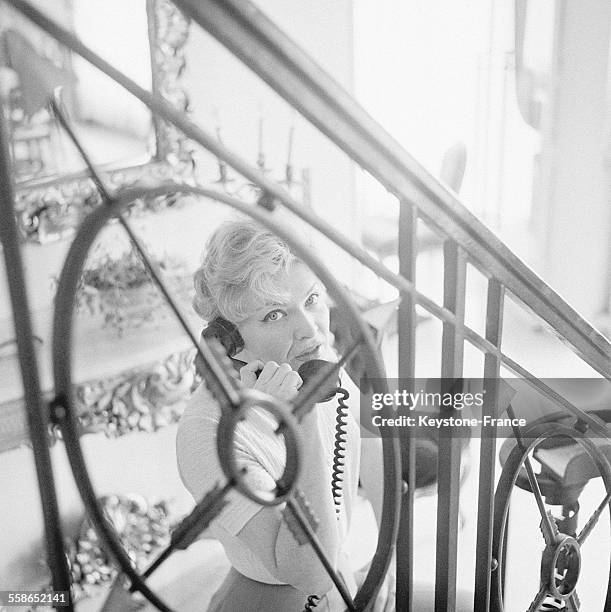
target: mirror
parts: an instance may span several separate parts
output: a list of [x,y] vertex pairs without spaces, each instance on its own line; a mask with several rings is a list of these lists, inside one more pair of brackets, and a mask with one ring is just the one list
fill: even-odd
[[[99,197],[87,177],[82,160],[65,134],[45,107],[49,91],[61,86],[63,105],[84,147],[112,187],[185,175],[192,169],[191,155],[184,147],[185,139],[173,129],[153,117],[146,107],[110,79],[37,28],[9,6],[1,4],[0,11],[0,91],[8,127],[16,187],[17,218],[24,239],[44,243],[71,233],[85,214],[99,202]],[[145,89],[161,94],[179,109],[186,109],[187,99],[180,87],[180,78],[185,62],[183,51],[188,35],[188,22],[168,0],[143,0],[127,3],[117,0],[37,0],[37,4],[54,20],[73,32],[89,47]]]

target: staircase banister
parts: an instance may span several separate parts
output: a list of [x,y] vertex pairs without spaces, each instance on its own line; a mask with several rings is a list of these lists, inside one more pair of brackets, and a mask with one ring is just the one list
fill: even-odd
[[504,284],[506,288],[542,318],[594,369],[611,380],[611,343],[514,254],[507,246],[460,202],[458,198],[425,169],[356,102],[353,97],[296,44],[290,39],[249,0],[175,0],[176,5],[226,47],[323,133],[401,200],[415,204],[424,217],[462,247],[477,264]]

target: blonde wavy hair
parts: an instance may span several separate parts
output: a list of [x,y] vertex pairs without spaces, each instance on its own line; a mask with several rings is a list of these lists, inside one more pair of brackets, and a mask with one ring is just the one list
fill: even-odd
[[248,219],[238,219],[225,222],[216,229],[209,239],[206,245],[202,264],[194,276],[195,296],[193,306],[196,312],[207,322],[219,315],[234,323],[239,323],[267,304],[281,302],[287,299],[287,294],[278,287],[277,277],[280,272],[287,271],[293,262],[297,260],[287,243],[268,230]]

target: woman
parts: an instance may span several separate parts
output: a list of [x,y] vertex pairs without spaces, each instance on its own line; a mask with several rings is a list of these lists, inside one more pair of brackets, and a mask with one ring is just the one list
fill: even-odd
[[[222,225],[209,240],[202,266],[195,275],[195,309],[208,323],[220,317],[236,325],[242,340],[234,357],[245,364],[238,372],[243,384],[286,401],[294,400],[303,382],[297,372],[300,364],[315,358],[336,360],[330,345],[329,312],[323,286],[303,262],[296,258],[287,245],[273,234],[250,221],[232,221]],[[234,491],[228,496],[229,503],[211,525],[210,530],[223,545],[233,567],[208,609],[215,612],[237,612],[242,610],[302,612],[309,596],[316,595],[320,598],[316,610],[342,610],[346,607],[310,544],[299,545],[283,518],[283,506],[262,507]],[[348,416],[346,462],[341,498],[335,504],[331,489],[331,478],[336,411],[325,404],[318,404],[301,420],[300,429],[305,444],[300,458],[302,467],[298,486],[309,502],[318,522],[317,537],[354,596],[356,585],[344,548],[359,479],[360,443],[358,426],[352,414]],[[203,384],[194,394],[181,420],[177,437],[178,464],[182,480],[197,501],[218,482],[225,480],[216,452],[216,432],[221,411]],[[236,451],[246,467],[251,487],[271,490],[283,469],[284,451],[279,437],[271,435],[273,425],[264,413],[256,413],[236,434]]]

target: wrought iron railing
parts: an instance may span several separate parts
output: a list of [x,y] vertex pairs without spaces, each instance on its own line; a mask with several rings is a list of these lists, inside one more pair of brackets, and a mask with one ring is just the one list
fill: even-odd
[[[545,510],[544,492],[532,467],[529,451],[549,437],[575,438],[591,454],[609,494],[611,487],[611,469],[603,451],[583,439],[586,431],[608,440],[609,430],[602,414],[587,413],[502,351],[503,317],[507,292],[551,327],[585,363],[607,380],[611,380],[611,344],[542,281],[448,191],[432,177],[360,108],[357,103],[250,2],[239,0],[174,0],[181,10],[224,45],[400,200],[398,232],[399,274],[394,273],[308,209],[299,206],[288,193],[160,98],[142,89],[82,44],[76,37],[23,0],[5,0],[55,38],[119,83],[160,116],[262,189],[261,206],[249,206],[217,190],[175,184],[110,194],[91,164],[88,169],[106,204],[87,218],[74,240],[58,289],[54,333],[55,400],[47,412],[40,393],[16,230],[13,223],[10,165],[5,138],[0,152],[2,237],[9,278],[29,420],[43,502],[49,559],[55,590],[68,590],[69,581],[62,551],[58,511],[45,434],[49,418],[60,425],[79,488],[94,522],[134,589],[142,592],[160,609],[170,609],[143,581],[178,547],[187,546],[222,507],[224,495],[232,486],[251,496],[226,450],[220,452],[227,478],[226,486],[209,492],[176,532],[171,545],[141,577],[132,567],[117,538],[101,514],[83,460],[73,408],[70,353],[71,315],[78,277],[92,241],[109,218],[119,218],[170,304],[174,304],[123,213],[135,199],[178,191],[220,201],[251,216],[285,237],[329,287],[334,298],[351,316],[354,335],[362,345],[372,380],[385,377],[370,334],[353,303],[325,269],[273,215],[274,206],[285,207],[401,292],[398,313],[399,377],[410,379],[415,377],[417,306],[443,324],[441,378],[462,378],[465,340],[484,354],[484,382],[488,389],[483,414],[495,415],[498,396],[495,383],[503,367],[524,379],[572,420],[569,425],[550,425],[536,431],[516,432],[517,446],[507,461],[503,487],[495,496],[495,464],[498,452],[495,431],[482,437],[480,449],[474,611],[503,610],[502,550],[507,492],[525,467],[525,478],[540,511],[547,558],[542,561],[541,587],[528,609],[539,610],[547,597],[556,597],[569,609],[580,609],[574,588],[581,545],[610,499],[607,493],[581,534],[559,534],[557,521]],[[270,499],[256,499],[263,504],[287,503],[297,527],[310,542],[341,593],[348,609],[366,610],[376,594],[395,547],[397,551],[397,610],[412,610],[414,563],[414,487],[401,495],[401,479],[415,483],[415,447],[411,433],[401,444],[395,436],[384,437],[385,494],[382,528],[371,572],[353,601],[317,539],[294,487],[299,465],[297,425],[293,415],[300,412],[240,389],[225,372],[222,356],[195,337],[175,306],[175,311],[206,365],[207,382],[223,408],[225,440],[230,440],[236,417],[254,403],[264,406],[278,419],[289,450],[286,469]],[[439,438],[435,611],[450,611],[456,607],[461,440],[451,431]],[[443,302],[442,306],[416,289],[415,278],[419,218],[443,235]],[[480,334],[465,324],[466,273],[470,263],[488,278],[485,334]],[[558,557],[564,558],[566,576],[557,583]],[[55,109],[68,131],[70,123]],[[611,596],[608,592],[605,609],[611,609]]]

